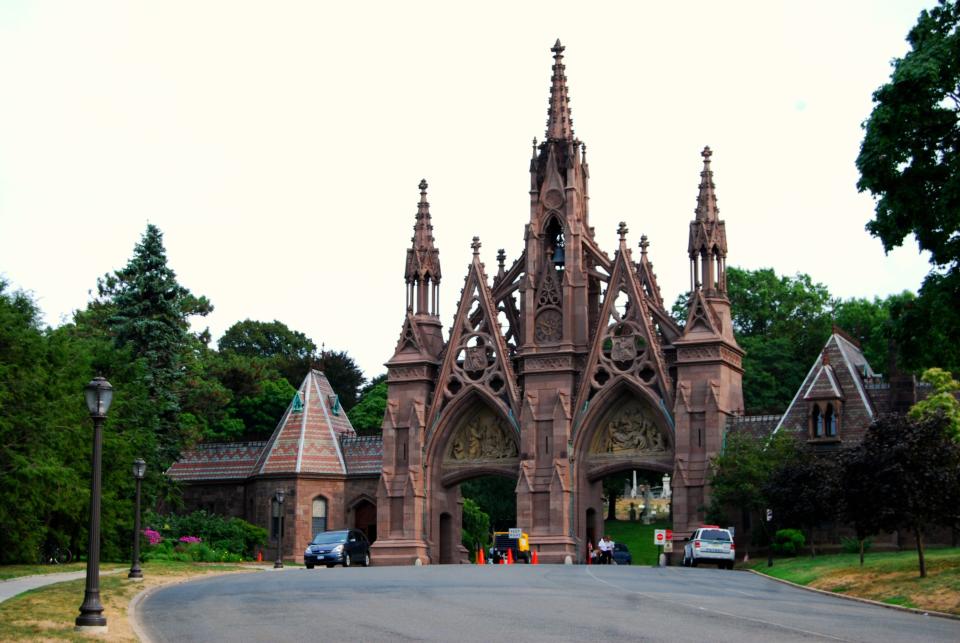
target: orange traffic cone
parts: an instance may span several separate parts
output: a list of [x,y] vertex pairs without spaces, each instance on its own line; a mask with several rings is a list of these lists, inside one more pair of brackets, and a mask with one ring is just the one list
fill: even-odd
[[485,563],[484,553],[482,548],[479,548],[477,553],[476,562],[479,565],[484,565]]
[[538,564],[538,554],[536,550],[535,549],[532,553],[532,557],[531,564],[536,565]]
[[499,562],[500,565],[504,565],[505,563],[505,558],[501,556]]
[[508,549],[507,552],[507,564],[512,565],[514,564],[513,554],[512,553],[512,549]]

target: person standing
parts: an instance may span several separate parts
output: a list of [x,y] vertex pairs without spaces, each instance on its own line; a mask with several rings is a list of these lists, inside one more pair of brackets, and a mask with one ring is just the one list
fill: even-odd
[[600,540],[597,547],[599,548],[601,557],[600,564],[606,564],[608,565],[612,563],[612,555],[614,547],[614,542],[606,534]]

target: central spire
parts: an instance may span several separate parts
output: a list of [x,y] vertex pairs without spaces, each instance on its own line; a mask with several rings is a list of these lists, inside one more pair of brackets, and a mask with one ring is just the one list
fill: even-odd
[[565,72],[565,67],[562,61],[565,48],[558,38],[551,50],[554,54],[554,63],[551,84],[546,133],[546,139],[573,140],[574,137]]
[[719,212],[716,201],[715,189],[715,185],[713,181],[713,174],[710,165],[710,161],[712,154],[710,147],[706,146],[701,153],[704,165],[701,174],[697,204],[695,211],[697,221],[717,221]]

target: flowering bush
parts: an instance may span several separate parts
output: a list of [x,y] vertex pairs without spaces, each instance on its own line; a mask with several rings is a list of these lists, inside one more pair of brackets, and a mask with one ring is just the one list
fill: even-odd
[[155,530],[147,528],[143,532],[144,536],[147,538],[150,545],[153,546],[157,545],[163,539],[160,533]]
[[179,542],[184,543],[199,543],[202,541],[201,538],[193,536],[183,536],[179,538]]

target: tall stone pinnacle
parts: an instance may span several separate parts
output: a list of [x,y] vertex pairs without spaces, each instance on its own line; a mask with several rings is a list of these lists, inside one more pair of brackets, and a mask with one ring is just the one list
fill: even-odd
[[713,153],[708,145],[702,150],[702,155],[704,162],[704,166],[700,175],[701,179],[699,186],[699,192],[695,213],[697,221],[717,221],[719,210],[717,206],[715,191],[715,185],[713,182],[713,175],[710,165],[710,159]]
[[553,74],[552,74],[546,134],[546,139],[572,140],[574,138],[566,79],[563,62],[563,52],[565,48],[558,38],[551,50],[554,54]]

